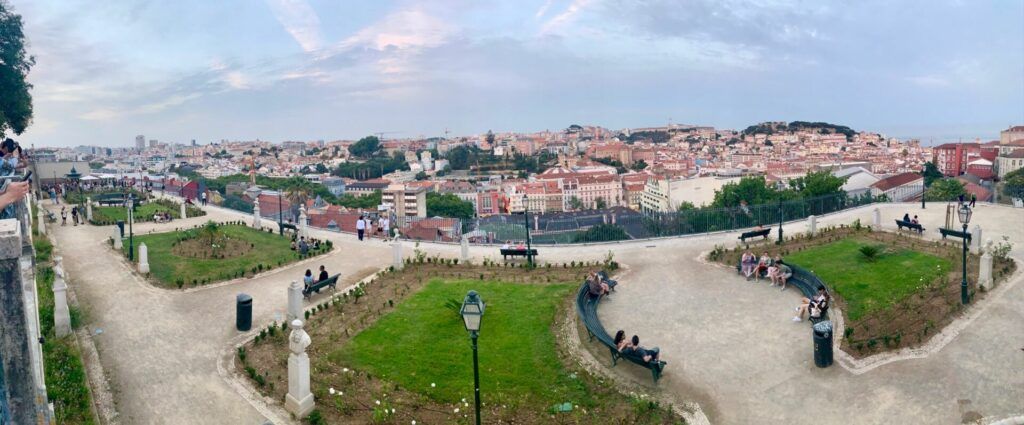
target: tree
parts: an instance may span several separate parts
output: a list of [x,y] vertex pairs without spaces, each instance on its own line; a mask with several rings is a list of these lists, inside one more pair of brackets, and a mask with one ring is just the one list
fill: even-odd
[[296,186],[289,189],[286,194],[286,198],[290,204],[293,217],[298,218],[299,216],[299,210],[301,206],[304,206],[309,197],[309,192],[300,186]]
[[595,209],[603,209],[607,208],[607,204],[603,197],[597,197],[595,200]]
[[641,171],[647,168],[648,164],[643,160],[638,160],[632,164],[630,168],[635,171]]
[[473,218],[474,214],[473,204],[467,201],[462,200],[453,194],[442,194],[431,192],[426,195],[427,215],[433,217],[443,217],[458,218],[467,220]]
[[485,139],[489,146],[492,148],[495,142],[495,137],[494,133],[490,130],[488,130],[487,135],[486,133]]
[[414,176],[415,180],[420,181],[426,180],[428,177],[428,176],[424,171],[420,171]]
[[792,179],[789,184],[791,188],[799,193],[802,198],[807,198],[844,193],[841,188],[845,183],[847,178],[841,178],[833,175],[828,171],[820,171],[816,172],[808,172],[805,176]]
[[1018,170],[1008,174],[1004,177],[1003,190],[1004,194],[1012,198],[1024,198],[1024,168]]
[[345,194],[340,198],[338,203],[344,207],[356,209],[367,209],[376,208],[381,204],[382,198],[382,191],[375,191],[374,193],[362,196],[357,196],[350,194]]
[[926,186],[931,186],[934,181],[943,178],[944,176],[933,162],[929,161],[924,164],[924,169],[922,173]]
[[10,130],[17,134],[21,134],[31,123],[33,111],[30,90],[33,86],[26,81],[26,77],[35,62],[34,57],[27,55],[25,48],[25,39],[22,26],[21,16],[13,12],[5,1],[0,0],[0,94],[0,137]]
[[608,224],[599,224],[591,227],[586,231],[575,236],[573,241],[576,243],[613,241],[631,239],[623,228],[616,225]]
[[956,179],[952,178],[945,178],[934,181],[932,185],[928,187],[925,197],[925,201],[952,201],[957,199],[961,195],[965,195],[966,191],[963,183]]
[[361,139],[349,147],[349,151],[352,156],[363,158],[369,158],[375,156],[380,149],[380,140],[375,136],[368,136]]
[[220,227],[215,221],[209,221],[205,224],[204,224],[200,230],[201,235],[208,241],[208,245],[211,249],[218,250],[214,246],[217,239],[220,233]]
[[790,199],[796,196],[791,192],[787,193],[781,192],[772,187],[768,186],[764,176],[742,177],[739,182],[731,182],[723,185],[721,189],[716,191],[712,207],[718,208],[727,207],[736,207],[740,205],[741,201],[751,205],[770,203],[782,199]]
[[683,201],[676,210],[680,212],[692,210],[696,209],[695,205],[692,203],[688,201]]
[[583,209],[583,204],[581,200],[577,197],[574,195],[572,196],[571,196],[568,203],[571,210],[579,210]]

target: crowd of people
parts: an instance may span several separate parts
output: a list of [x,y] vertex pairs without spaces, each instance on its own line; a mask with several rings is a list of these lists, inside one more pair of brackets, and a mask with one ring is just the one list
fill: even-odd
[[[763,277],[769,278],[770,286],[778,286],[785,291],[788,279],[792,277],[792,268],[784,263],[781,256],[777,255],[773,258],[766,251],[759,257],[748,249],[741,255],[740,266],[740,273],[745,276],[747,281],[759,281]],[[796,309],[797,315],[793,317],[793,322],[800,322],[806,314],[813,318],[819,318],[827,309],[831,298],[823,286],[819,286],[817,294],[811,298],[802,298],[801,303]]]
[[316,251],[320,249],[322,243],[319,239],[313,238],[308,239],[303,236],[296,237],[296,235],[293,235],[290,247],[291,251],[296,251],[303,256],[307,256],[310,250]]
[[525,241],[515,241],[507,240],[501,247],[501,249],[508,250],[508,249],[523,250],[527,249]]
[[385,241],[389,241],[391,236],[391,223],[389,218],[386,214],[376,218],[365,215],[360,215],[356,222],[356,227],[358,240],[362,241],[367,237],[371,238],[375,236],[379,236]]
[[[80,223],[84,224],[84,219],[81,218],[81,214],[79,214],[79,206],[72,206],[71,211],[72,220],[75,227]],[[60,214],[62,222],[61,221],[61,226],[65,226],[68,214],[67,206],[62,206],[61,209]]]

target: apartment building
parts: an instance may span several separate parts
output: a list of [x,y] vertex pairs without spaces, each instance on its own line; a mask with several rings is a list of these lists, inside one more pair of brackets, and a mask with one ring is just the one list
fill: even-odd
[[427,216],[426,205],[426,198],[427,188],[418,186],[410,186],[402,184],[393,184],[388,186],[382,192],[382,205],[389,207],[394,213],[396,217],[418,217],[422,218]]

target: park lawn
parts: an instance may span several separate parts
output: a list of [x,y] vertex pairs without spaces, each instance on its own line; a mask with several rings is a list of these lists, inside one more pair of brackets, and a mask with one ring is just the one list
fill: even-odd
[[461,301],[469,290],[478,290],[486,304],[479,341],[481,391],[490,400],[529,400],[547,406],[568,401],[582,406],[591,404],[590,395],[580,381],[567,375],[557,356],[555,341],[551,328],[557,310],[569,294],[577,287],[573,284],[528,285],[476,280],[446,281],[433,279],[420,291],[398,305],[395,310],[353,338],[350,343],[328,354],[327,361],[372,371],[376,375],[441,402],[458,402],[464,398],[471,403],[473,399],[473,376],[471,343],[461,317],[444,303],[449,300]]
[[808,249],[786,256],[785,260],[813,272],[846,302],[845,313],[851,321],[856,321],[868,314],[890,308],[909,295],[921,290],[923,286],[949,273],[953,265],[950,260],[912,250],[887,246],[875,261],[866,261],[859,251],[860,247],[867,245],[879,246],[879,242],[855,238],[848,238],[828,244]]
[[[134,208],[134,215],[136,222],[148,221],[152,221],[155,213],[160,212],[167,212],[174,218],[180,218],[179,210],[155,203],[145,203]],[[93,208],[93,220],[99,222],[115,222],[119,220],[126,220],[127,216],[127,208],[119,206],[98,206]]]
[[[230,238],[240,238],[256,245],[251,251],[239,257],[220,259],[203,259],[180,256],[172,252],[173,244],[179,237],[182,232],[173,232],[134,236],[134,243],[137,257],[138,246],[144,242],[147,246],[151,275],[165,287],[179,287],[176,281],[180,278],[187,285],[210,283],[234,278],[238,272],[243,271],[248,275],[253,274],[253,269],[262,263],[260,271],[294,262],[299,260],[299,254],[290,249],[290,239],[276,234],[260,231],[242,225],[223,225],[219,228]],[[127,238],[124,242],[124,251],[126,256],[129,243]]]

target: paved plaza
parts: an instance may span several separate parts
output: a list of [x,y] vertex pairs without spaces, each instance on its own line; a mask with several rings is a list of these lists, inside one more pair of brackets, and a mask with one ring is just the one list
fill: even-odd
[[[925,358],[896,361],[862,373],[852,373],[837,365],[823,370],[813,366],[809,325],[789,321],[799,297],[797,290],[782,291],[742,280],[732,271],[698,259],[717,244],[735,246],[737,232],[681,238],[569,247],[540,247],[540,261],[559,262],[603,259],[610,249],[626,268],[616,294],[598,309],[605,328],[639,334],[646,345],[659,345],[669,367],[656,390],[683,402],[697,402],[713,424],[787,423],[908,423],[955,424],[965,417],[983,417],[990,422],[1024,413],[1024,273],[1017,272],[1000,297],[990,297],[974,308],[982,311],[952,342]],[[391,247],[379,241],[358,242],[354,236],[310,229],[314,237],[331,239],[335,245],[333,253],[232,283],[184,291],[156,289],[132,274],[128,263],[105,245],[110,227],[56,227],[50,232],[67,269],[112,388],[122,423],[189,424],[263,424],[270,410],[248,401],[218,370],[218,363],[229,355],[240,334],[234,329],[234,296],[241,291],[254,296],[254,329],[281,319],[287,307],[287,285],[306,269],[322,265],[349,283],[391,263]],[[1015,244],[1014,258],[1024,260],[1024,210],[979,204],[973,220],[984,228],[984,238],[1010,237]],[[894,228],[893,219],[907,212],[920,216],[932,239],[945,218],[944,205],[930,204],[923,212],[918,204],[880,205],[883,228]],[[207,216],[161,224],[138,224],[136,233],[161,232],[209,220],[251,220],[246,214],[207,206]],[[873,206],[819,218],[819,227],[861,220],[871,224]],[[609,372],[650,387],[649,371],[622,363]],[[458,245],[422,243],[419,249],[451,257],[459,256]],[[496,247],[472,247],[469,254],[477,260],[497,257]],[[806,230],[806,221],[786,225],[787,235]],[[406,255],[411,255],[413,243],[405,243]]]

